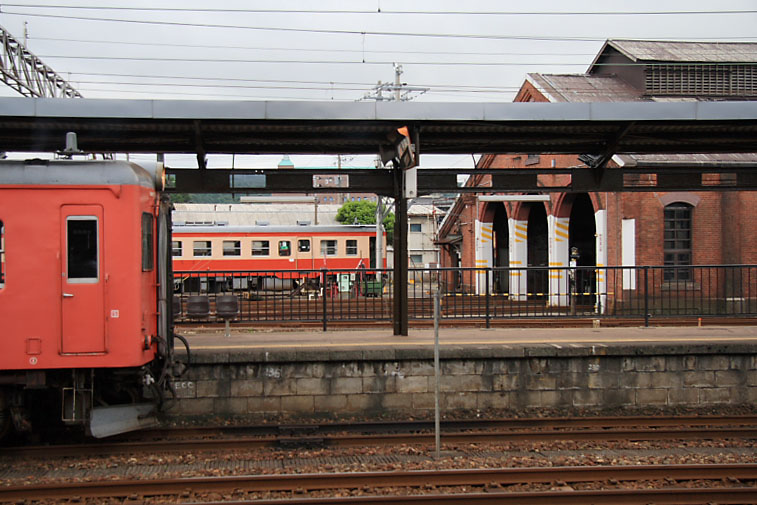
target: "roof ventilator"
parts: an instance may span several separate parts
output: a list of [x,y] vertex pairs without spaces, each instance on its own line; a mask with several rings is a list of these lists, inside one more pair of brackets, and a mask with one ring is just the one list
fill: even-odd
[[69,159],[73,157],[73,155],[84,155],[88,154],[82,151],[78,147],[78,143],[77,134],[74,132],[67,132],[66,135],[65,147],[62,151],[58,151],[58,155]]

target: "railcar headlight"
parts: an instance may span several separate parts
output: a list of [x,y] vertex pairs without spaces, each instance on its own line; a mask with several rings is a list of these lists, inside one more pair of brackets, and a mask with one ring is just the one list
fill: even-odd
[[166,170],[163,161],[159,160],[156,166],[154,176],[155,189],[158,191],[163,191],[166,186]]

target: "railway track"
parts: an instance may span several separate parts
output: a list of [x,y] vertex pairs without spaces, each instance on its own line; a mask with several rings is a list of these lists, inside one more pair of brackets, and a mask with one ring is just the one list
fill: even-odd
[[[113,440],[89,444],[10,447],[0,449],[0,456],[33,457],[62,457],[95,454],[103,455],[250,450],[265,448],[320,448],[410,445],[430,445],[434,443],[433,422],[427,421],[402,422],[340,423],[321,425],[242,426],[238,427],[152,430],[138,433],[139,439]],[[620,441],[747,439],[757,439],[757,416],[734,416],[644,417],[628,417],[496,419],[491,420],[445,421],[442,425],[442,443],[450,444],[529,442],[570,440],[579,441]]]
[[[120,498],[136,501],[177,496],[184,503],[205,501],[219,493],[227,498],[223,503],[249,503],[253,500],[258,504],[390,503],[395,505],[406,503],[615,503],[747,503],[757,501],[757,464],[707,465],[607,466],[589,467],[508,468],[474,470],[446,470],[269,475],[109,481],[0,487],[0,503],[12,503],[27,500],[89,499]],[[287,500],[262,500],[263,493],[287,493]],[[327,491],[346,490],[349,497],[312,496]],[[521,487],[511,488],[524,485],[532,487],[533,491],[523,492]],[[357,489],[362,496],[349,495]],[[636,488],[640,482],[646,489]]]

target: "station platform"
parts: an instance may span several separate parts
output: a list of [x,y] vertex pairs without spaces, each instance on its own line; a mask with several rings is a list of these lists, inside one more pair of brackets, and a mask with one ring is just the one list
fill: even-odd
[[[305,329],[281,330],[233,328],[228,338],[222,326],[178,327],[178,332],[187,339],[191,349],[187,374],[175,384],[179,401],[170,414],[181,418],[247,416],[265,419],[313,419],[321,416],[365,420],[383,416],[401,419],[434,414],[435,388],[439,386],[441,407],[446,413],[497,412],[559,412],[563,415],[633,409],[703,409],[733,407],[754,409],[757,404],[757,326],[562,328],[439,328],[440,373],[437,380],[434,364],[434,329],[411,328],[408,336],[395,336],[389,327],[323,330]],[[177,355],[183,353],[177,341]]]
[[[439,329],[440,347],[478,348],[546,346],[558,349],[565,347],[608,346],[627,344],[662,345],[675,346],[718,344],[757,344],[757,326],[653,327],[575,328],[464,328],[444,327]],[[187,338],[193,352],[235,351],[256,350],[274,351],[316,349],[353,350],[371,348],[375,349],[426,348],[434,346],[434,330],[430,328],[410,328],[408,336],[395,336],[391,328],[386,327],[330,330],[326,331],[310,329],[280,330],[232,328],[229,336],[224,336],[224,327],[193,327],[189,329],[177,327],[177,332]]]

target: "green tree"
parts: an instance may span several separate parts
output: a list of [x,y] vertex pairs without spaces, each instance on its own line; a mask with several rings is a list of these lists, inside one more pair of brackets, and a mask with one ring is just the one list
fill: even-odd
[[[353,201],[347,202],[341,206],[336,215],[336,220],[343,224],[376,224],[376,212],[377,202],[363,201]],[[394,214],[390,212],[385,218],[382,223],[387,233],[387,240],[391,243],[395,222],[395,218]]]

